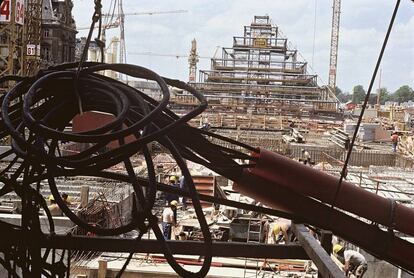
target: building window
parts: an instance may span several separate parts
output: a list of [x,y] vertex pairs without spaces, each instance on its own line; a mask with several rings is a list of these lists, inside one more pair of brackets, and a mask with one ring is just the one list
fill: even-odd
[[44,48],[43,46],[43,52],[42,59],[46,61],[50,61],[51,60],[50,57],[51,59],[50,54],[50,50],[49,46],[45,46]]
[[47,29],[44,29],[44,37],[49,37],[49,29],[45,28]]

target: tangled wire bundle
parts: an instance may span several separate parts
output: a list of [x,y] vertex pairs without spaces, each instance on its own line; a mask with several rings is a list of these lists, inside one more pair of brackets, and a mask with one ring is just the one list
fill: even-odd
[[[167,261],[181,277],[204,277],[208,272],[211,261],[211,237],[192,178],[183,159],[188,159],[208,167],[228,177],[234,177],[240,174],[243,167],[234,161],[238,158],[245,159],[250,157],[240,152],[210,143],[205,135],[214,136],[219,139],[235,142],[190,126],[186,122],[201,113],[207,106],[206,99],[192,87],[183,82],[161,77],[150,70],[138,66],[122,64],[85,63],[78,75],[75,63],[57,66],[41,72],[35,77],[25,78],[9,76],[1,78],[2,82],[13,80],[17,83],[8,93],[2,96],[2,106],[0,128],[0,139],[11,135],[12,149],[2,154],[0,159],[15,153],[15,158],[1,173],[1,181],[4,185],[0,190],[0,196],[13,191],[21,197],[23,221],[20,227],[0,222],[3,231],[21,230],[39,236],[41,232],[37,210],[40,205],[47,213],[52,232],[53,222],[45,202],[40,193],[40,181],[47,180],[55,200],[66,216],[79,226],[98,235],[113,236],[122,234],[137,228],[140,232],[138,239],[151,228],[162,246]],[[177,264],[159,228],[157,218],[151,211],[154,204],[157,187],[153,162],[147,144],[154,141],[158,142],[170,151],[186,180],[187,194],[191,196],[204,238],[205,244],[203,265],[197,273],[189,272]],[[134,188],[136,200],[133,210],[133,219],[130,223],[114,228],[102,228],[91,225],[78,217],[63,201],[56,185],[55,178],[75,175],[101,177],[110,179],[130,182]],[[123,83],[99,74],[102,70],[111,70],[134,77],[157,81],[163,95],[161,101],[157,102],[143,93]],[[77,133],[65,131],[75,116],[79,115],[84,111],[98,111],[113,115],[113,121],[95,129]],[[16,249],[23,261],[17,264],[32,277],[40,277],[41,273],[45,274],[47,253],[41,258],[40,248],[27,247],[23,244]],[[170,97],[168,85],[182,89],[193,95],[200,102],[197,107],[180,118],[167,108]],[[147,167],[148,175],[146,180],[135,176],[130,158],[134,154],[144,155]],[[63,154],[60,148],[62,143],[83,143],[86,148],[75,154]],[[125,167],[125,174],[111,172],[108,168],[122,162]],[[106,148],[112,141],[118,141],[118,146],[114,148]],[[0,260],[6,269],[11,269],[10,264],[5,260]],[[16,169],[9,175],[5,175],[12,167]],[[134,140],[125,141],[128,136],[133,136]],[[240,143],[239,146],[255,150]],[[143,186],[148,189],[144,195]]]

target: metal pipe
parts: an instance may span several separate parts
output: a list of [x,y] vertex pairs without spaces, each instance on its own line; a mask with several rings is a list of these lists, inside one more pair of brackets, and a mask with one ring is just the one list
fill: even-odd
[[[278,185],[283,187],[288,188],[297,193],[315,198],[325,203],[330,203],[333,201],[338,181],[338,177],[332,176],[275,153],[261,149],[259,159],[255,167],[245,170],[255,176],[261,177]],[[339,194],[336,204],[337,207],[388,227],[392,226],[397,230],[412,236],[414,236],[414,210],[403,205],[396,203],[394,209],[391,201],[375,194],[358,187],[351,183],[344,181]],[[395,215],[390,215],[393,210]]]
[[[234,186],[235,190],[273,208],[286,211],[304,219],[305,222],[318,227],[332,231],[337,235],[388,261],[410,270],[414,272],[414,245],[391,234],[377,227],[338,210],[331,210],[329,206],[323,203],[329,203],[329,198],[333,196],[337,178],[323,173],[294,161],[266,151],[261,151],[256,167],[252,169],[245,169],[243,175]],[[390,219],[390,201],[348,183],[344,183],[337,204],[344,208],[352,208],[353,204],[368,220],[378,219],[387,224]],[[411,210],[402,206],[395,206],[395,215],[394,222],[400,229],[407,230],[406,226],[413,222],[413,216],[403,214],[406,210]],[[400,223],[402,215],[406,217],[407,225]],[[375,215],[375,211],[379,212],[383,219]],[[370,218],[371,214],[375,217]]]

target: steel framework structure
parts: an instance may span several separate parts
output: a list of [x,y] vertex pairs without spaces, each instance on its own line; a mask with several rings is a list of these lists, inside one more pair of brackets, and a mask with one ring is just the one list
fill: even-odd
[[34,45],[36,50],[33,56],[28,54],[27,48],[24,52],[23,75],[28,76],[36,74],[40,67],[41,59],[41,55],[40,50],[41,46],[42,18],[42,0],[27,0],[26,19],[25,25],[24,40],[25,41],[24,45]]
[[[0,76],[7,75],[21,74],[23,66],[23,26],[16,23],[16,0],[11,0],[7,2],[9,6],[10,12],[10,17],[9,22],[4,22],[0,24],[0,46],[1,52],[0,57],[1,61],[0,70]],[[2,1],[4,6],[6,3]]]
[[[243,119],[255,126],[261,123],[264,116],[273,117],[280,117],[317,118],[322,115],[337,116],[338,101],[327,86],[318,86],[317,75],[308,73],[307,68],[307,62],[300,60],[298,51],[290,46],[288,39],[282,35],[278,27],[273,25],[269,16],[255,16],[250,25],[244,27],[242,36],[234,36],[232,40],[232,47],[222,47],[220,56],[211,58],[210,70],[199,70],[198,82],[191,82],[192,69],[190,64],[190,82],[208,98],[209,104],[208,110],[203,115],[203,119],[195,119],[199,122],[213,121],[218,114],[234,115],[235,118]],[[173,110],[180,114],[185,112],[194,107],[195,101],[189,94],[177,94],[173,99]],[[218,125],[212,124],[211,127],[224,129],[228,127],[250,130],[247,126],[234,126],[234,122],[225,122]],[[271,125],[272,119],[264,130],[278,130],[288,127],[279,125]]]

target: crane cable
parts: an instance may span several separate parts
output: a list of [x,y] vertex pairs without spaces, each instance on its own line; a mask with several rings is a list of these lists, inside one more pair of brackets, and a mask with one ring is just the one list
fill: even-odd
[[342,169],[334,197],[331,204],[331,209],[330,218],[331,220],[339,194],[343,180],[346,176],[347,172],[347,168],[352,152],[358,131],[361,124],[364,113],[372,90],[378,70],[380,66],[387,44],[390,35],[392,30],[393,26],[401,0],[397,0],[395,6],[394,10],[392,14],[390,22],[384,39],[379,56],[376,63],[372,77],[370,82],[369,87],[362,106],[361,112],[358,118],[357,124],[351,140],[350,146],[347,152],[346,158]]

